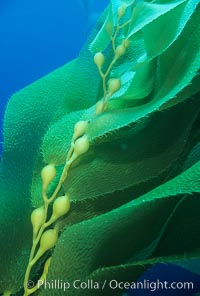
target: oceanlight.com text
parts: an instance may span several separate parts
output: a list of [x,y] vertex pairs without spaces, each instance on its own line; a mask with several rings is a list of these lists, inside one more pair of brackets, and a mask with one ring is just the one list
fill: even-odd
[[[153,293],[158,290],[194,290],[194,283],[190,281],[191,282],[174,282],[162,281],[158,280],[154,281],[145,280],[136,282],[118,281],[114,279],[110,280],[105,280],[101,282],[95,281],[91,279],[84,281],[78,279],[71,282],[57,279],[59,280],[44,281],[40,280],[36,283],[37,287],[41,288],[48,290],[61,290],[65,292],[70,289],[83,290],[102,290],[106,289],[117,290],[117,289],[124,290],[148,290]],[[28,281],[28,287],[31,288],[36,285],[33,281]]]

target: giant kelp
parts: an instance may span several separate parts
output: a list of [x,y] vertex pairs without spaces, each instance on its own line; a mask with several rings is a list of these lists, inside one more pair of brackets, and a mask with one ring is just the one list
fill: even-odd
[[[0,291],[15,294],[22,289],[32,243],[32,230],[30,216],[34,209],[43,209],[43,205],[56,190],[56,196],[70,196],[70,211],[49,227],[54,228],[59,237],[51,253],[49,249],[34,265],[27,278],[37,282],[41,275],[45,262],[51,262],[45,275],[49,281],[57,279],[72,282],[76,279],[84,280],[91,279],[101,282],[105,279],[134,280],[148,267],[158,262],[175,262],[184,258],[199,258],[200,237],[199,232],[199,193],[200,189],[199,178],[200,171],[199,154],[199,94],[200,40],[199,30],[200,14],[199,0],[155,1],[117,1],[113,0],[100,18],[88,41],[77,59],[55,71],[12,96],[7,107],[4,120],[4,151],[1,164],[0,193],[1,198],[0,219],[1,234],[0,247],[1,256],[0,269]],[[44,169],[52,169],[56,176],[44,191]],[[99,295],[100,291],[69,289],[68,295]],[[87,146],[69,165],[75,150],[78,143],[83,143]],[[60,295],[61,290],[40,290],[39,295]],[[121,291],[109,290],[107,286],[101,295],[120,295]],[[75,136],[74,126],[78,123],[85,124],[83,130]],[[57,191],[56,187],[67,164],[67,173]],[[53,203],[48,205],[46,218],[50,218]],[[43,169],[43,182],[40,176]]]

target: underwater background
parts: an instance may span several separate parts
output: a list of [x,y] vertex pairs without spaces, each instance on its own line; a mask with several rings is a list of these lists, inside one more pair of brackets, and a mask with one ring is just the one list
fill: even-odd
[[0,95],[0,118],[1,123],[0,142],[0,155],[2,152],[2,127],[3,115],[6,103],[12,94],[78,56],[81,49],[96,21],[100,14],[109,2],[108,0],[97,1],[89,0],[75,0],[71,1],[65,0],[41,0],[30,1],[22,0],[1,0],[0,3]]
[[[3,116],[8,99],[14,93],[29,84],[64,64],[78,56],[79,52],[87,38],[90,31],[93,27],[98,17],[109,2],[108,0],[95,1],[89,0],[75,0],[71,1],[65,0],[36,0],[32,1],[22,0],[1,0],[0,5],[0,107],[1,128],[0,137],[0,154],[1,156],[3,139],[2,132]],[[176,290],[176,295],[185,296],[191,296],[200,291],[200,276],[199,276],[180,267],[176,267],[171,264],[158,264],[147,271],[139,280],[150,279],[153,281],[159,279],[162,281],[193,281],[195,285],[195,290],[191,291]],[[175,295],[173,291],[157,291],[151,292],[142,290],[140,291],[128,291],[126,295]]]

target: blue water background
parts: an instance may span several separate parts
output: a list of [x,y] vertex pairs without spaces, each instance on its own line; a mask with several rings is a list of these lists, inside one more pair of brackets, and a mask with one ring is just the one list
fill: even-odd
[[[2,128],[3,116],[6,104],[10,96],[17,91],[48,73],[61,66],[78,55],[90,31],[94,25],[98,16],[105,7],[109,1],[107,0],[96,1],[90,0],[61,0],[57,1],[53,0],[1,0],[0,5],[0,124],[0,142],[3,143],[2,132]],[[185,295],[192,296],[199,289],[200,277],[179,267],[172,267],[172,265],[163,265],[159,264],[146,272],[140,279],[157,280],[176,281],[193,280],[195,283],[195,291],[183,292],[166,291],[160,290],[155,292],[151,292],[147,290],[133,291],[127,292],[127,295],[143,296],[152,295],[158,296],[166,295],[170,296],[177,295],[183,296]],[[0,144],[0,156],[2,147]]]
[[57,1],[53,0],[0,0],[0,144],[0,154],[1,156],[3,138],[2,137],[2,126],[3,116],[6,104],[10,96],[17,91],[48,73],[61,66],[76,57],[87,38],[99,15],[107,5],[109,1],[107,0],[96,1],[92,0],[61,0]]

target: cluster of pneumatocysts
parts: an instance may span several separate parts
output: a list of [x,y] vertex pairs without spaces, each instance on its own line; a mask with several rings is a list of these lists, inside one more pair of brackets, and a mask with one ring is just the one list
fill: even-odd
[[[108,79],[108,77],[114,65],[126,52],[131,42],[127,39],[123,39],[120,44],[116,46],[116,41],[119,31],[129,24],[131,22],[131,18],[123,24],[120,24],[120,22],[121,18],[125,15],[126,11],[126,5],[123,5],[118,8],[118,13],[117,24],[116,29],[114,34],[111,38],[112,43],[112,47],[114,55],[112,60],[108,66],[106,71],[104,73],[103,68],[103,66],[105,62],[105,57],[103,53],[101,52],[97,52],[94,56],[94,62],[96,65],[102,78],[103,86],[103,93],[104,91],[103,99],[97,102],[96,107],[96,113],[97,115],[103,112],[107,109],[108,101],[111,96],[120,89],[121,85],[121,81],[120,78],[112,78]],[[108,23],[108,27],[110,27]]]
[[[32,267],[33,267],[38,260],[48,251],[52,249],[56,245],[58,238],[58,230],[56,226],[55,222],[68,213],[70,209],[70,200],[68,194],[62,196],[58,196],[62,185],[66,178],[69,169],[74,160],[80,156],[88,151],[90,145],[86,135],[85,136],[86,129],[88,125],[88,121],[80,121],[75,124],[73,137],[70,149],[69,149],[65,165],[57,186],[50,198],[47,193],[49,185],[55,180],[56,174],[56,168],[54,164],[49,164],[44,167],[41,172],[42,186],[43,204],[41,207],[34,209],[31,215],[31,220],[33,231],[33,240],[31,252],[28,265],[25,276],[24,283],[24,296],[29,295],[33,293],[38,289],[37,285],[34,287],[29,289],[27,285]],[[47,274],[50,261],[50,257],[45,264],[43,273],[39,280],[45,279]],[[51,215],[49,219],[48,218],[50,209],[49,208],[49,204],[52,204]]]
[[[33,242],[29,261],[24,280],[24,296],[34,293],[37,289],[37,285],[32,288],[28,288],[27,284],[29,279],[30,273],[33,266],[39,259],[42,256],[56,245],[58,238],[58,230],[55,223],[56,221],[68,213],[70,209],[70,200],[68,194],[62,196],[58,196],[62,185],[66,178],[71,164],[81,155],[87,152],[90,146],[86,133],[86,130],[88,126],[88,121],[83,121],[83,120],[76,123],[74,127],[74,133],[72,139],[71,145],[66,158],[66,162],[62,173],[56,188],[50,198],[47,193],[49,185],[55,180],[56,174],[56,169],[54,164],[49,164],[44,167],[41,172],[42,184],[43,205],[32,212],[31,216],[31,220],[33,231]],[[96,64],[103,81],[103,88],[104,96],[96,105],[96,116],[106,110],[108,100],[113,94],[119,90],[121,86],[121,82],[119,78],[113,78],[107,79],[110,73],[112,68],[116,61],[124,55],[130,43],[128,39],[123,39],[120,44],[116,47],[116,39],[120,29],[124,28],[130,21],[130,20],[120,26],[120,21],[126,11],[126,6],[122,5],[118,10],[118,16],[116,29],[114,34],[111,38],[114,56],[105,73],[102,69],[105,62],[105,55],[101,52],[97,52],[94,57],[94,63]],[[45,263],[43,272],[40,279],[46,279],[47,274],[51,259],[50,256]],[[49,205],[52,204],[51,215],[49,219]]]

